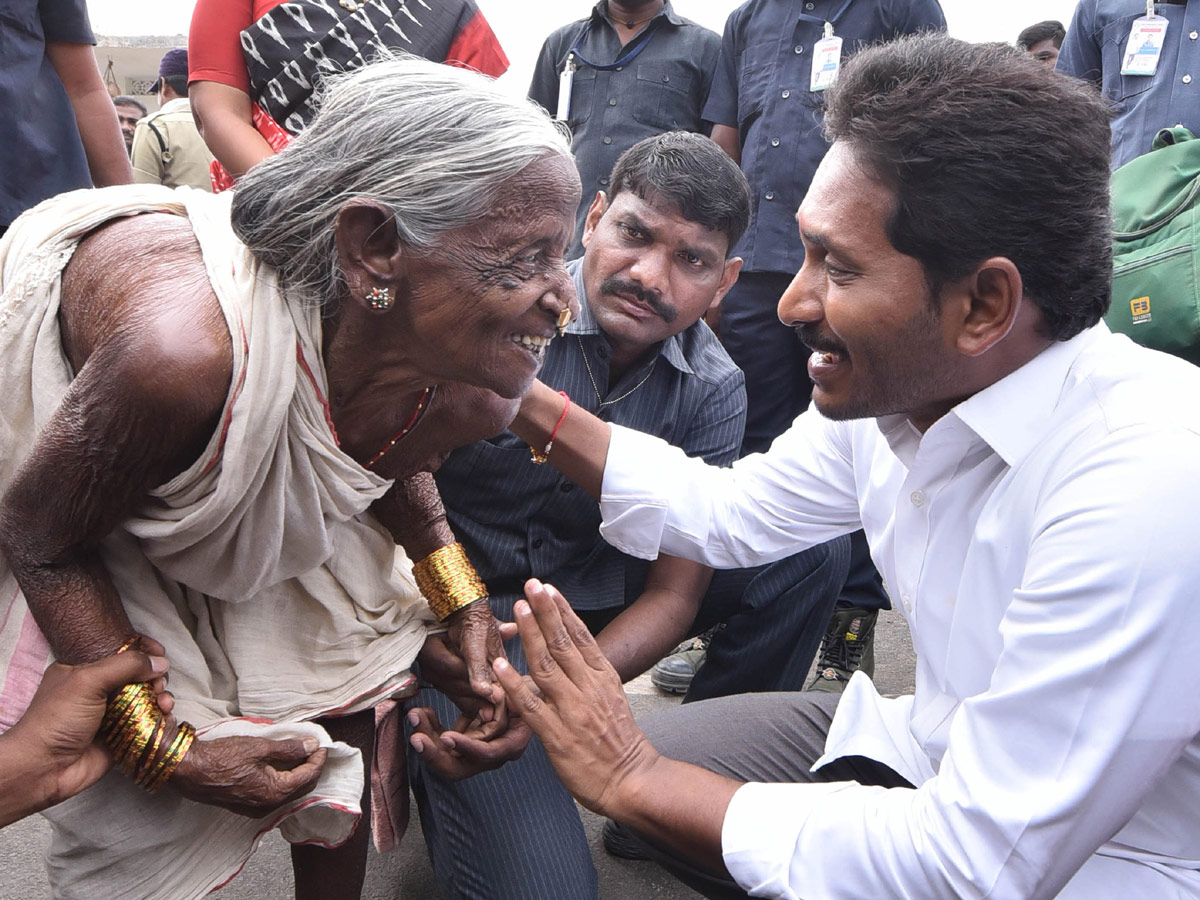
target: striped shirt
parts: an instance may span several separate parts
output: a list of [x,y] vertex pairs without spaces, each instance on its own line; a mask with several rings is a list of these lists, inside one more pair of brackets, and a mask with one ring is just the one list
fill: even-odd
[[[531,463],[529,445],[508,431],[455,451],[435,476],[451,525],[494,597],[519,593],[526,578],[535,577],[554,583],[577,609],[590,610],[626,605],[642,593],[648,564],[611,548],[599,535],[599,504],[551,466]],[[567,392],[574,404],[598,415],[601,419],[653,434],[714,465],[729,465],[738,456],[745,420],[745,394],[742,374],[702,320],[663,342],[651,358],[632,368],[607,393],[611,347],[587,306],[579,259],[568,264],[580,301],[580,316],[548,347],[540,379],[551,387]],[[596,386],[612,404],[602,407]]]

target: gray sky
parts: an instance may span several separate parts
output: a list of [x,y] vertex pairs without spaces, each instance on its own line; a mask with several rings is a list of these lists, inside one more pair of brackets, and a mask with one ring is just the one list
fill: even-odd
[[[476,0],[496,32],[513,65],[503,79],[514,91],[523,92],[527,88],[535,57],[545,36],[553,29],[585,15],[596,0]],[[1056,18],[1067,24],[1077,0],[941,0],[951,34],[972,41],[1013,41],[1024,27],[1047,18]],[[105,35],[169,35],[186,33],[194,0],[158,0],[152,3],[135,3],[130,0],[89,0],[88,5],[94,30]],[[740,0],[673,0],[676,10],[683,15],[720,32],[727,14],[740,4]]]

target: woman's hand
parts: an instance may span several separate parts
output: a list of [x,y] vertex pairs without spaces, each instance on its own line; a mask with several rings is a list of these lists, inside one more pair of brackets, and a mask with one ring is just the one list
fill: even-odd
[[504,692],[497,682],[492,671],[492,662],[498,658],[505,658],[502,637],[498,623],[491,611],[487,596],[451,614],[446,622],[449,626],[449,636],[451,644],[465,663],[471,691],[478,697],[491,703],[498,715],[503,714],[504,702]]
[[446,780],[457,781],[482,772],[498,768],[505,763],[520,757],[533,734],[522,720],[514,718],[508,720],[508,727],[503,733],[493,736],[486,733],[485,724],[478,720],[470,721],[464,716],[449,730],[443,729],[434,710],[430,708],[421,707],[408,710],[408,721],[414,732],[410,738],[410,744],[429,768]]
[[312,738],[274,741],[256,737],[236,736],[207,741],[195,740],[169,782],[192,801],[218,806],[248,817],[263,817],[287,801],[303,795],[314,787],[326,761],[327,751]]

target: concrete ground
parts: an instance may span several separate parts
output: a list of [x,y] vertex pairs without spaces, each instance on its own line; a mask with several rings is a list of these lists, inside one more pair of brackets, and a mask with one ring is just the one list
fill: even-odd
[[[700,896],[680,884],[652,863],[622,860],[605,854],[600,841],[601,819],[581,809],[594,860],[599,874],[599,900],[692,900]],[[371,851],[363,900],[438,900],[442,897],[431,872],[414,809],[413,821],[400,848],[384,856]],[[35,816],[0,831],[0,900],[39,900],[50,897],[42,861],[49,831],[41,818]],[[287,845],[274,833],[265,840],[240,875],[215,895],[220,900],[285,900],[293,896],[293,884]],[[913,691],[914,658],[906,623],[894,612],[880,616],[875,645],[876,669],[875,680],[882,694],[899,694]],[[660,693],[645,674],[627,685],[627,693],[637,717],[679,702],[677,698]]]

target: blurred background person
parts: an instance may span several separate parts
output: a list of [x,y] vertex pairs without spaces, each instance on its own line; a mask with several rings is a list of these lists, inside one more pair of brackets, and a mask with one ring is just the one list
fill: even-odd
[[135,181],[142,183],[156,183],[171,187],[183,185],[211,191],[210,167],[213,157],[195,125],[188,98],[188,57],[186,49],[176,48],[167,51],[160,62],[157,79],[152,88],[159,98],[160,109],[138,123],[131,152]]
[[3,0],[0,10],[4,20],[2,64],[0,68],[0,133],[5,139],[5,164],[0,169],[0,236],[23,211],[50,196],[66,190],[131,182],[132,173],[112,102],[102,80],[91,45],[95,43],[84,0]]
[[132,154],[133,141],[137,123],[148,114],[147,108],[141,101],[134,97],[125,95],[120,95],[113,98],[112,102],[117,114],[118,121],[122,135],[124,139],[127,153]]
[[212,170],[213,189],[224,190],[257,162],[281,150],[314,116],[313,91],[322,64],[334,71],[356,68],[388,49],[471,69],[495,78],[507,71],[508,59],[474,0],[435,0],[431,3],[401,4],[395,16],[385,5],[347,0],[334,4],[311,0],[293,0],[281,9],[282,0],[197,0],[189,34],[191,101],[196,124],[217,161]]
[[1058,59],[1066,31],[1062,23],[1056,20],[1046,20],[1027,27],[1019,35],[1016,42],[1017,48],[1028,55],[1052,68],[1054,67]]
[[598,192],[609,190],[609,175],[619,156],[640,140],[666,131],[679,130],[708,134],[711,126],[701,119],[720,48],[720,35],[676,14],[669,0],[599,0],[588,17],[559,28],[548,37],[540,50],[528,96],[570,126],[573,149],[583,188],[569,260],[583,256],[582,236],[588,212]]

